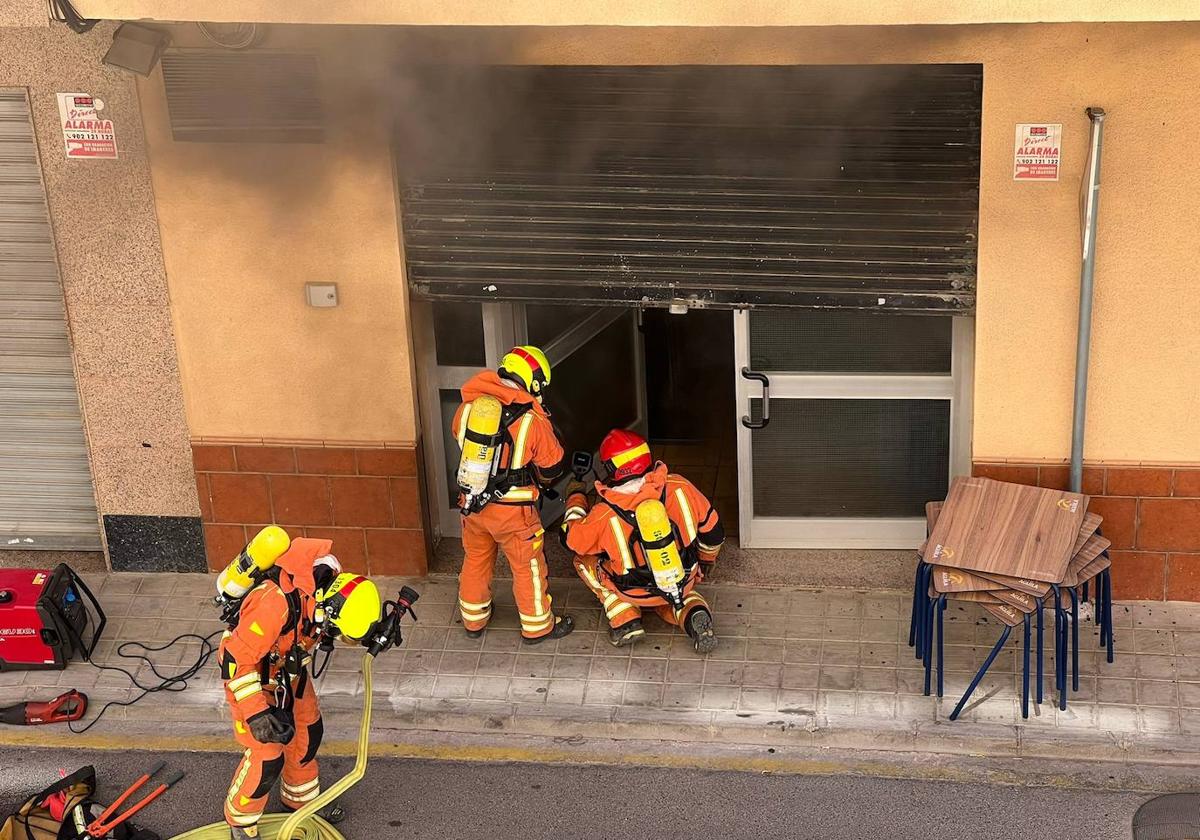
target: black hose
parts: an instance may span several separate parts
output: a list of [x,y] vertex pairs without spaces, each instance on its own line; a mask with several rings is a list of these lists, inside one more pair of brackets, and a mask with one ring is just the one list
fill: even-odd
[[100,20],[83,18],[74,8],[70,0],[50,0],[51,14],[54,20],[64,23],[75,32],[79,34],[88,33]]

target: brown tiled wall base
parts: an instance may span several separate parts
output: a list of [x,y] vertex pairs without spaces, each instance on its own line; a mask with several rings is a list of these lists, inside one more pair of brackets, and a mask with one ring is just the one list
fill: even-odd
[[292,535],[332,539],[335,552],[347,570],[378,575],[424,575],[428,568],[427,544],[417,474],[417,456],[414,448],[321,447],[205,444],[192,446],[209,569],[221,569],[265,523],[278,523]]
[[[1104,517],[1102,532],[1112,543],[1114,598],[1127,599],[1200,601],[1200,466],[1109,466],[1103,464],[1084,466],[1083,492],[1092,497],[1090,508]],[[1069,469],[1063,465],[1009,463],[975,462],[973,474],[1001,480],[1065,490]]]

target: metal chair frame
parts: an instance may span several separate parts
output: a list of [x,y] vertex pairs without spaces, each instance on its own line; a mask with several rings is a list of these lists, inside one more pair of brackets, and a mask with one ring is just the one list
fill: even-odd
[[[1044,661],[1044,607],[1046,598],[1053,596],[1055,612],[1055,687],[1058,692],[1059,710],[1066,710],[1068,695],[1067,659],[1070,654],[1070,690],[1079,691],[1079,587],[1066,588],[1071,605],[1069,615],[1062,603],[1062,587],[1052,584],[1050,591],[1040,600],[1037,610],[1036,703],[1043,703]],[[914,578],[913,608],[910,623],[909,643],[914,649],[915,658],[922,660],[925,668],[924,695],[931,695],[935,642],[936,646],[937,697],[944,695],[944,615],[947,599],[946,593],[932,599],[928,593],[932,578],[932,565],[919,560]],[[1100,647],[1106,648],[1107,662],[1114,662],[1114,650],[1110,567],[1096,575],[1094,619],[1100,628]],[[956,720],[1010,637],[1013,626],[1006,625],[950,716],[950,720]],[[1021,717],[1027,719],[1029,715],[1031,626],[1032,614],[1025,614],[1024,623]],[[1088,587],[1090,580],[1081,586]]]

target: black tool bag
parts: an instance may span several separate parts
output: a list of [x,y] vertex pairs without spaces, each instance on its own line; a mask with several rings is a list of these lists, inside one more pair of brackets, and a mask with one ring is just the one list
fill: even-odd
[[86,766],[41,791],[28,796],[0,827],[0,840],[60,840],[77,837],[69,819],[56,819],[49,806],[45,804],[46,800],[61,792],[66,794],[65,810],[68,815],[74,807],[83,803],[95,792],[95,772],[93,766]]
[[[29,796],[0,825],[0,840],[84,840],[90,837],[85,828],[105,807],[92,800],[96,785],[94,766],[85,766],[43,790]],[[160,836],[127,823],[118,826],[110,836],[110,840],[161,840]],[[65,793],[65,816],[57,820],[45,801],[61,792]]]
[[[102,814],[106,806],[91,799],[87,799],[68,812],[57,840],[93,840],[87,830],[87,826]],[[110,832],[104,835],[104,840],[162,840],[160,836],[131,822],[125,822],[118,825]]]

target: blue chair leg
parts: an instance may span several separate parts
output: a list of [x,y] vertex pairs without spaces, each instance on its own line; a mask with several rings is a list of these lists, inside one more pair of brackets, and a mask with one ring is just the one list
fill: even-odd
[[1110,570],[1106,569],[1102,574],[1103,579],[1105,623],[1107,628],[1107,646],[1106,657],[1108,663],[1112,663],[1114,659],[1114,647],[1111,578]]
[[1006,625],[1001,635],[987,657],[949,717],[950,720],[956,720],[964,707],[999,653],[1003,648],[1011,633],[1012,628]]
[[1079,631],[1078,627],[1079,609],[1078,593],[1073,588],[1068,590],[1072,602],[1071,611],[1071,645],[1072,691],[1079,692]]
[[1062,638],[1063,634],[1067,632],[1065,614],[1061,607],[1061,596],[1059,587],[1052,584],[1050,592],[1047,596],[1053,598],[1055,621],[1055,634],[1054,638],[1055,654],[1055,690],[1061,693],[1065,685],[1065,675],[1064,658],[1061,652]]
[[937,612],[937,697],[941,699],[944,695],[944,614],[947,604],[945,594],[939,597],[936,608]]
[[919,659],[924,659],[924,652],[928,643],[929,635],[926,621],[929,601],[928,594],[929,581],[932,573],[931,568],[928,564],[922,564],[919,573],[915,595],[914,604],[916,618],[914,658]]
[[923,653],[923,662],[925,670],[924,694],[928,697],[931,693],[931,683],[933,666],[935,615],[938,610],[938,606],[941,601],[940,598],[927,598],[928,608],[924,619],[926,632],[925,645]]
[[1039,601],[1037,605],[1037,645],[1036,658],[1037,662],[1036,687],[1036,702],[1040,705],[1044,698],[1043,684],[1044,664],[1044,601]]
[[1059,627],[1059,632],[1056,644],[1056,667],[1059,690],[1059,710],[1065,710],[1067,706],[1068,688],[1067,662],[1069,642],[1069,630],[1067,613],[1059,608],[1059,619],[1057,623]]
[[1023,719],[1027,719],[1029,715],[1030,661],[1031,631],[1031,615],[1025,614],[1024,620],[1023,657],[1022,680],[1021,709]]
[[908,645],[913,648],[917,643],[917,637],[918,615],[920,591],[920,583],[923,577],[923,568],[925,565],[924,561],[918,559],[914,577],[914,584],[910,622],[910,632],[908,641]]

